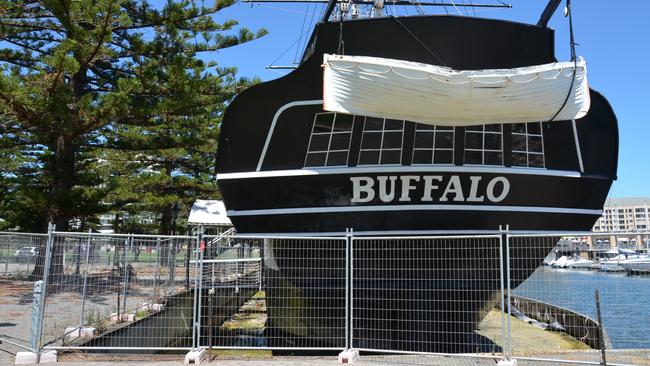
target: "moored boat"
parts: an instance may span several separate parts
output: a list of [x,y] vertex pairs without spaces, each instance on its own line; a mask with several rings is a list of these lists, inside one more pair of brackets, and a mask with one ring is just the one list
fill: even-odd
[[626,270],[620,266],[620,262],[625,259],[625,255],[620,255],[615,257],[599,260],[599,270],[603,272],[623,272]]
[[567,265],[567,267],[572,269],[589,270],[594,262],[592,260],[580,258],[577,258],[571,263]]
[[640,256],[642,257],[632,258],[627,259],[619,261],[619,266],[629,273],[650,273],[650,257],[646,256]]

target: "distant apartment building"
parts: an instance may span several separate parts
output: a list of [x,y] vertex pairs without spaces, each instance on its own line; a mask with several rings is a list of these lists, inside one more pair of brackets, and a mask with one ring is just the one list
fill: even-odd
[[593,232],[638,232],[646,232],[650,231],[650,197],[631,197],[627,198],[612,198],[606,201],[602,216],[598,219],[593,228]]

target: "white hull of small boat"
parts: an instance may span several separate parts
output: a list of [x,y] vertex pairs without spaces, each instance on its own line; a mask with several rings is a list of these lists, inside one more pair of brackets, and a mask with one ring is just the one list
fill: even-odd
[[585,259],[578,259],[568,265],[569,268],[576,269],[587,270],[591,269],[591,265],[593,264],[593,261]]
[[498,123],[546,122],[552,120],[559,121],[579,119],[589,111],[590,101],[585,61],[581,59],[576,62],[562,62],[511,69],[457,71],[449,68],[399,60],[372,57],[332,55],[324,54],[324,109],[328,111],[417,122],[429,124],[457,126]]
[[569,260],[566,256],[562,256],[556,260],[555,261],[552,265],[553,268],[564,268],[568,262]]
[[626,270],[622,267],[621,267],[618,260],[613,260],[609,261],[601,261],[600,264],[600,271],[605,272],[622,272]]
[[637,258],[624,260],[619,263],[620,266],[629,272],[650,273],[650,258],[644,257],[646,258]]

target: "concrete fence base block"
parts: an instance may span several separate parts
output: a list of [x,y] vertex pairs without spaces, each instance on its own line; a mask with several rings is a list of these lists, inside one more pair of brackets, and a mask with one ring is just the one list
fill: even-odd
[[90,338],[94,336],[95,334],[95,328],[93,327],[84,327],[82,328],[74,327],[65,328],[66,338],[70,339],[83,338]]
[[159,304],[155,303],[150,305],[149,307],[151,311],[155,311],[155,312],[163,310],[164,306],[163,304]]
[[[24,351],[20,351],[16,353],[15,360],[15,365],[37,364],[38,355],[36,353]],[[40,363],[57,363],[57,350],[52,350],[50,351],[46,351],[40,354]]]
[[120,315],[119,319],[117,313],[112,313],[109,319],[111,323],[127,322],[131,322],[135,320],[135,315],[133,314],[120,314]]
[[338,362],[341,363],[355,363],[359,358],[359,354],[358,350],[350,349],[343,351],[338,355]]
[[185,355],[184,363],[185,365],[194,364],[198,364],[207,363],[207,353],[205,349],[196,349],[189,352]]
[[506,359],[501,359],[497,364],[497,366],[517,366],[517,361],[513,359],[508,360]]

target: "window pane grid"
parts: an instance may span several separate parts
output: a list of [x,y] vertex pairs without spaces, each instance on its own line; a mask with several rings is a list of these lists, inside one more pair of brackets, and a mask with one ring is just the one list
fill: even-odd
[[467,126],[465,134],[464,164],[486,165],[503,165],[503,146],[502,125],[498,124],[493,124],[489,125]]
[[345,166],[348,162],[354,116],[350,115],[339,115],[336,113],[319,113],[315,115],[304,165],[306,167],[331,166]]
[[545,168],[543,140],[543,135],[540,122],[536,123],[523,123],[513,125],[512,140],[513,166],[518,166],[538,168]]
[[420,123],[416,123],[415,138],[413,153],[413,164],[453,164],[454,158],[454,149],[455,131],[453,127],[445,126],[433,126]]
[[401,164],[402,158],[402,151],[404,132],[404,121],[366,117],[362,137],[359,159],[359,165],[366,165]]

